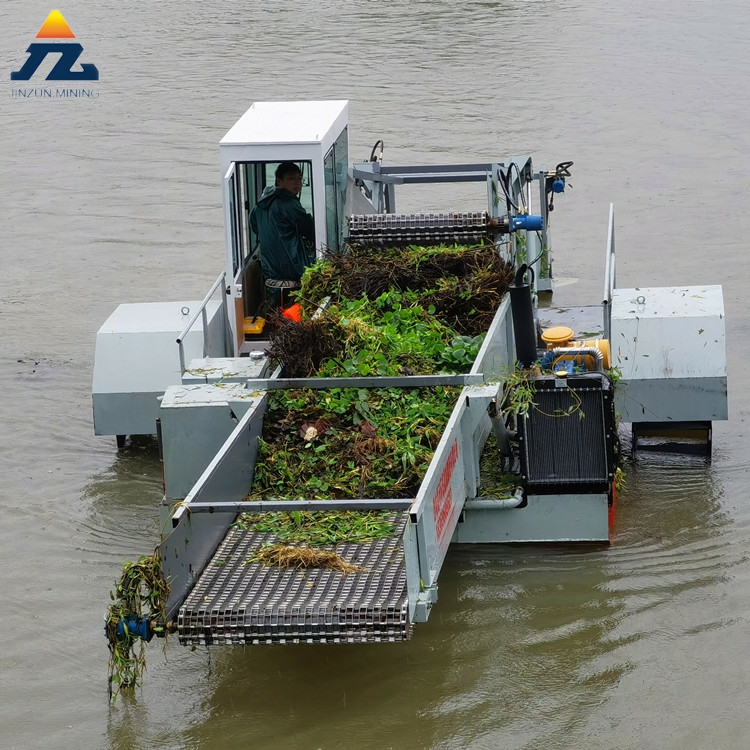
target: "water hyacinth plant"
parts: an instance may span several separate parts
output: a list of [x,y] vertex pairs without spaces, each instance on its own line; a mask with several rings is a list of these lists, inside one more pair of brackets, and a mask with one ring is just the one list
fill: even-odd
[[[302,322],[280,320],[272,335],[270,355],[282,364],[285,377],[368,377],[467,372],[477,356],[490,321],[512,278],[512,269],[499,256],[495,247],[411,247],[374,252],[354,248],[348,254],[329,256],[307,270],[296,298],[304,307]],[[346,388],[275,391],[269,397],[250,500],[305,500],[415,497],[461,389],[443,386],[428,388]],[[279,513],[242,516],[242,527],[274,534],[278,539],[315,545],[358,540],[363,518],[379,514],[351,512],[344,516],[329,513]],[[380,537],[393,532],[386,523],[376,532]],[[317,307],[324,296],[330,300],[323,311]]]

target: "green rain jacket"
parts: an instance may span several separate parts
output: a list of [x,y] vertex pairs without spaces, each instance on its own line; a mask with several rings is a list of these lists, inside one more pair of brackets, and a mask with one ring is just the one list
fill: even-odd
[[260,199],[250,213],[250,223],[259,240],[261,267],[266,279],[300,280],[305,268],[315,260],[314,239],[314,218],[304,210],[297,195],[283,188],[270,186],[264,190]]

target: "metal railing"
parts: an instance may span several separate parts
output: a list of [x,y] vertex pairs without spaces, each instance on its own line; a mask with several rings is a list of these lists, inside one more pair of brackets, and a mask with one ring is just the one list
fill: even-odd
[[604,338],[611,339],[611,309],[612,295],[616,285],[616,266],[615,243],[614,216],[614,205],[610,204],[605,265],[603,299],[602,297]]
[[[188,333],[197,320],[199,316],[202,316],[203,335],[203,357],[207,356],[209,349],[209,331],[206,307],[218,288],[221,287],[223,292],[223,286],[226,274],[223,271],[216,280],[207,294],[199,306],[191,316],[188,322],[176,340],[179,348],[179,356],[181,375],[185,372],[186,366],[185,362],[184,341]],[[227,351],[228,331],[227,333],[229,319],[228,314],[227,295],[222,293],[222,302],[224,321],[224,347]]]

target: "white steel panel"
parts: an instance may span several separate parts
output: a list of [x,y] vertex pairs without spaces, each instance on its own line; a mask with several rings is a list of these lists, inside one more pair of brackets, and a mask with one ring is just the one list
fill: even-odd
[[[193,311],[200,305],[200,301],[121,304],[97,332],[93,382],[93,393],[118,393],[163,392],[168,386],[180,383],[181,371],[177,339]],[[205,306],[211,337],[223,348],[223,319],[220,302],[212,300]],[[203,356],[203,331],[202,318],[200,316],[184,340],[186,356],[192,358]]]
[[165,490],[165,499],[172,501],[184,498],[236,426],[239,418],[231,402],[244,398],[255,404],[259,403],[261,397],[252,395],[242,383],[232,383],[173,386],[167,389],[161,401],[159,416],[161,420]]
[[348,113],[348,101],[343,100],[327,101],[285,102],[255,102],[228,132],[220,142],[220,146],[243,145],[325,143],[331,136],[336,137],[346,124]]
[[571,494],[567,495],[529,495],[527,506],[518,508],[465,510],[463,522],[458,524],[454,541],[458,543],[532,543],[561,542],[609,542],[609,510],[607,494]]
[[723,377],[726,371],[724,307],[720,285],[696,287],[676,287],[617,289],[613,291],[611,311],[611,349],[613,365],[618,368],[623,380]]

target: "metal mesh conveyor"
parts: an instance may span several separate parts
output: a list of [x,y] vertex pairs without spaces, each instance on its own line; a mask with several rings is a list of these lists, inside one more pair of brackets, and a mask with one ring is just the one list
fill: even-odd
[[403,641],[410,637],[411,627],[409,620],[403,537],[408,513],[400,510],[390,518],[397,531],[389,537],[364,544],[338,544],[335,549],[341,557],[365,570],[349,574],[323,569],[286,570],[246,562],[262,545],[279,541],[273,534],[231,528],[188,597],[180,608],[177,620],[179,641],[184,645],[283,643],[319,643]]
[[443,213],[399,214],[375,214],[351,215],[349,222],[349,241],[355,244],[375,246],[394,246],[406,244],[423,244],[427,245],[448,243],[465,244],[477,244],[488,237],[488,215],[483,212],[447,212]]

